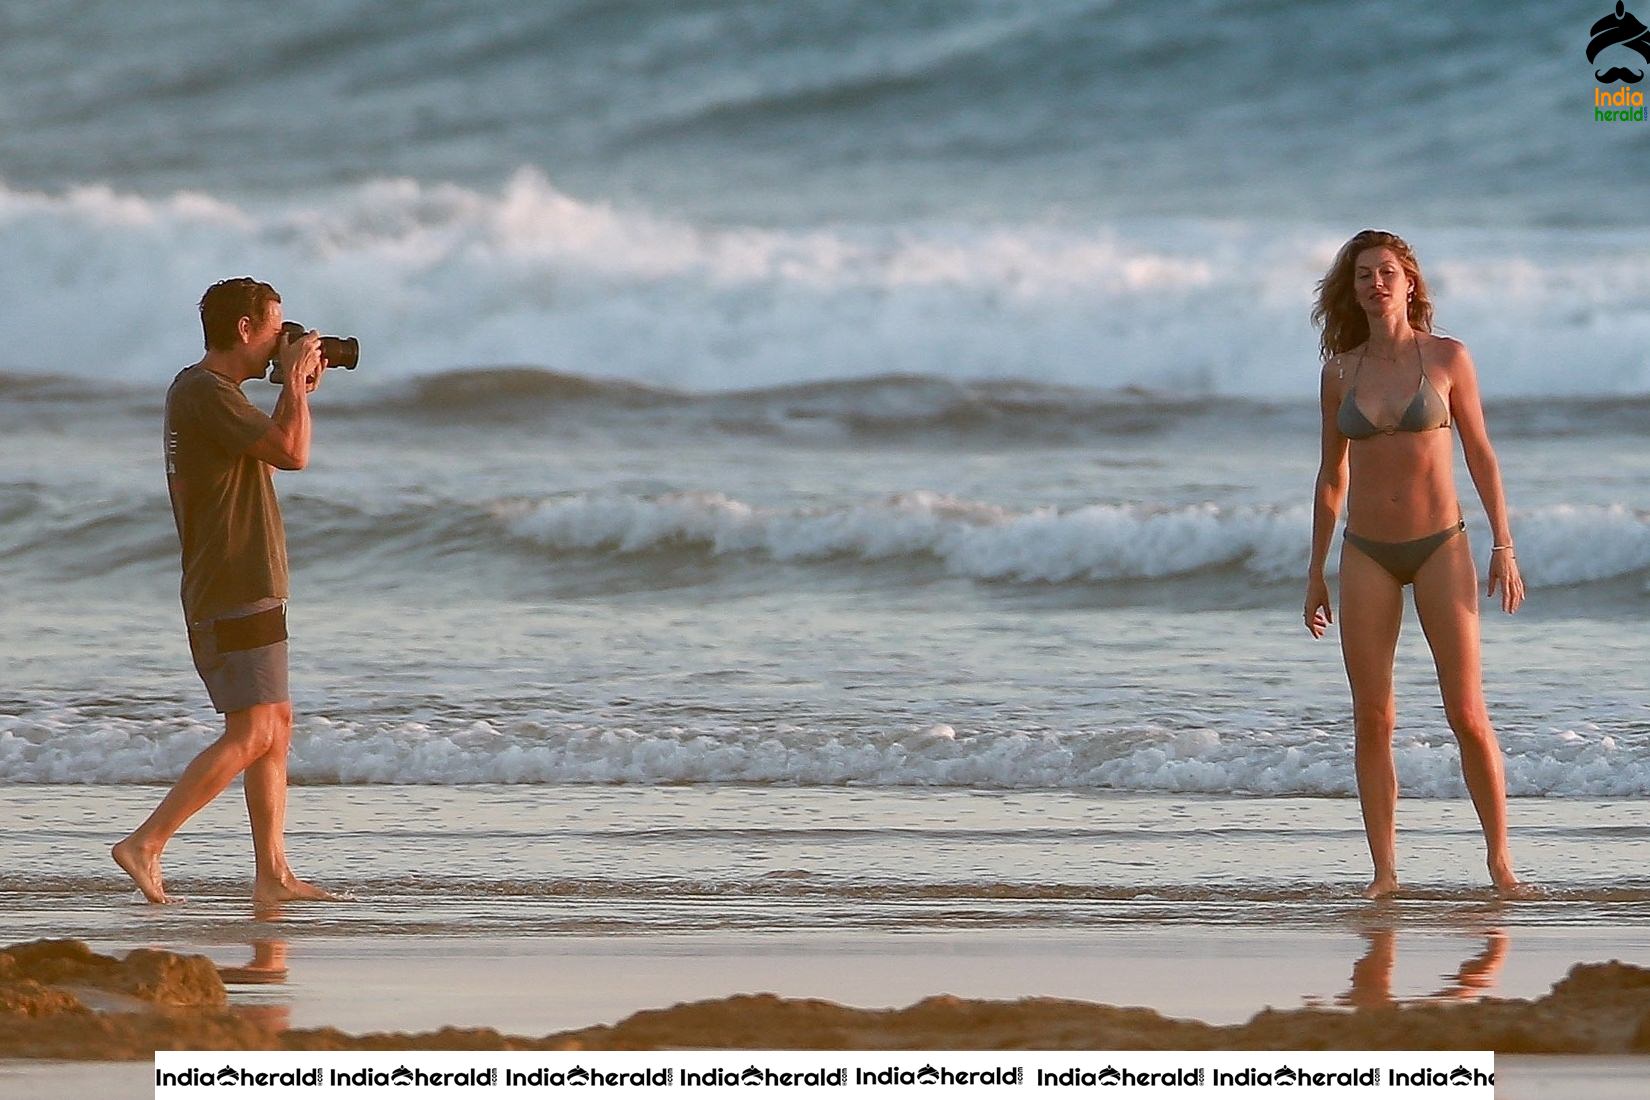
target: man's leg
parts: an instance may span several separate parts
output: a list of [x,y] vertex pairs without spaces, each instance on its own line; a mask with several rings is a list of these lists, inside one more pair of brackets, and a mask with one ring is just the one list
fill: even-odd
[[336,900],[335,895],[296,878],[287,862],[284,845],[284,821],[287,793],[287,759],[290,748],[292,717],[290,703],[279,704],[278,722],[267,750],[247,767],[244,786],[255,856],[254,902],[261,906],[296,900]]
[[291,709],[288,703],[281,705],[284,709],[268,750],[249,765],[245,777],[244,791],[252,837],[255,861],[255,890],[290,875],[284,848],[284,822],[287,780],[287,756],[290,748],[291,726]]
[[[161,904],[167,901],[159,859],[168,841],[188,819],[222,792],[235,777],[269,754],[279,728],[290,732],[290,703],[259,704],[225,714],[225,734],[196,757],[160,804],[138,828],[111,848],[114,860],[130,875],[148,900]],[[284,786],[284,748],[282,750],[282,778]]]

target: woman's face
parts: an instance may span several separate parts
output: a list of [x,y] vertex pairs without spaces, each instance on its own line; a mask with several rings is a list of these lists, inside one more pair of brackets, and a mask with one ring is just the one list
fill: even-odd
[[1396,253],[1389,247],[1379,246],[1360,251],[1354,260],[1353,288],[1358,304],[1370,315],[1384,314],[1395,307],[1401,313],[1407,311],[1407,305],[1412,289],[1410,280]]

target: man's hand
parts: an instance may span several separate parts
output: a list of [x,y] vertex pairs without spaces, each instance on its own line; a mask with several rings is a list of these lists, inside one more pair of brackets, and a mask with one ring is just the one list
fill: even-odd
[[311,330],[293,339],[278,341],[276,352],[278,362],[283,374],[281,396],[277,401],[272,423],[265,435],[246,450],[248,455],[281,470],[302,470],[308,463],[311,435],[310,416],[307,395],[315,390],[326,364],[320,349],[320,334]]
[[296,338],[279,343],[277,353],[283,374],[283,384],[290,390],[302,384],[304,394],[312,392],[318,387],[320,376],[326,365],[320,349],[320,333],[316,330],[311,330]]

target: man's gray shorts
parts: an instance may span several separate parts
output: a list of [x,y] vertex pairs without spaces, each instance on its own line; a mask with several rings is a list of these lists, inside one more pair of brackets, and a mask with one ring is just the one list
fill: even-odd
[[262,600],[189,627],[189,642],[194,662],[217,712],[228,713],[261,704],[289,702],[288,673],[288,648],[284,600]]

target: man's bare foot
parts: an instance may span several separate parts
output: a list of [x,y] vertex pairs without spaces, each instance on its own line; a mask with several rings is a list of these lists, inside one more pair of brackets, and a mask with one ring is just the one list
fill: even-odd
[[253,898],[255,905],[260,907],[273,906],[295,901],[338,901],[343,899],[331,892],[288,875],[283,879],[260,879],[255,884]]
[[1378,876],[1361,892],[1364,898],[1373,900],[1389,897],[1397,893],[1400,887],[1397,879],[1393,876]]
[[112,858],[133,880],[148,901],[157,904],[166,904],[172,900],[165,892],[159,858],[159,850],[145,851],[129,837],[111,847]]

